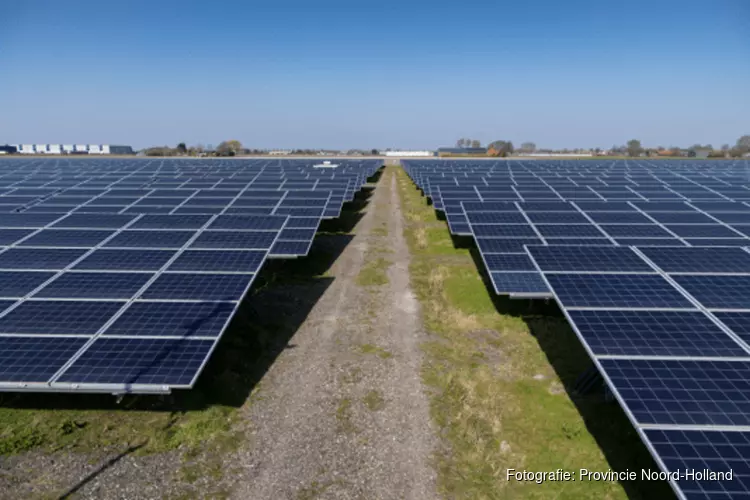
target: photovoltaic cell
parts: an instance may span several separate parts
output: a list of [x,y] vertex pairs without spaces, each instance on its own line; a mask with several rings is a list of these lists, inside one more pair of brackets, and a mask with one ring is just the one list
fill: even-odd
[[530,258],[524,254],[485,254],[484,258],[488,271],[537,271]]
[[246,289],[253,280],[254,275],[248,274],[204,274],[171,273],[160,275],[141,296],[145,299],[166,300],[209,300],[236,301],[241,299]]
[[684,238],[725,238],[742,237],[741,235],[722,225],[717,224],[687,225],[672,224],[665,227],[677,235]]
[[117,299],[129,299],[153,276],[148,273],[75,272],[66,272],[47,285],[35,294],[34,298]]
[[602,237],[607,237],[592,224],[537,224],[536,228],[543,237],[593,238]]
[[594,247],[590,246],[584,247],[529,246],[527,249],[543,272],[558,271],[590,271],[613,272],[654,272],[652,268],[632,250],[626,247]]
[[82,256],[87,251],[84,249],[53,249],[11,248],[0,254],[0,269],[24,269],[47,270],[59,270],[63,269]]
[[188,303],[182,302],[135,302],[104,332],[103,336],[111,336],[115,335],[136,337],[147,336],[156,336],[160,337],[173,336],[184,338],[191,337],[218,337],[235,307],[235,303],[209,302]]
[[55,275],[53,272],[33,272],[11,271],[0,272],[0,297],[9,298],[22,298]]
[[708,308],[727,309],[750,309],[750,276],[702,275],[678,275],[673,277],[675,281],[704,306]]
[[720,247],[710,248],[697,248],[683,247],[681,248],[646,248],[641,250],[647,257],[664,271],[668,273],[750,273],[750,254],[739,248],[724,248]]
[[287,218],[282,216],[248,216],[226,215],[220,215],[210,224],[209,229],[253,230],[280,230],[286,222]]
[[[644,431],[648,440],[665,465],[667,471],[681,473],[684,478],[677,481],[680,489],[688,498],[742,498],[750,495],[750,432],[710,430],[646,429]],[[698,476],[686,477],[684,471],[706,471],[726,473],[732,471],[732,480],[699,480]]]
[[278,236],[278,232],[266,231],[248,231],[238,232],[216,231],[203,231],[191,245],[191,248],[240,249],[269,249]]
[[97,249],[73,267],[76,270],[98,270],[105,271],[109,270],[126,271],[156,271],[162,268],[176,252],[175,250],[150,250],[128,249]]
[[168,271],[199,271],[257,273],[266,258],[266,251],[246,250],[186,250],[169,266]]
[[68,360],[74,354],[83,346],[87,339],[83,338],[59,337],[0,337],[0,379],[9,382],[45,382],[61,368]]
[[133,220],[136,216],[132,215],[103,214],[101,215],[95,214],[71,214],[51,226],[55,228],[78,228],[101,229],[118,229],[124,226]]
[[89,248],[97,245],[114,233],[113,231],[91,230],[46,229],[30,237],[22,242],[19,246],[26,247],[30,246],[45,247]]
[[147,230],[127,230],[120,233],[106,243],[104,247],[114,248],[118,247],[125,248],[151,248],[180,249],[194,235],[194,231],[169,231]]
[[59,335],[93,335],[123,306],[123,302],[87,301],[41,301],[27,300],[4,316],[0,317],[0,333]]
[[646,237],[669,238],[674,236],[656,224],[630,225],[603,224],[599,226],[609,235],[616,238],[621,237],[632,237],[641,238]]
[[491,280],[497,294],[550,294],[549,289],[539,273],[537,272],[490,272]]
[[706,316],[700,311],[669,311],[573,310],[568,312],[572,321],[595,355],[666,356],[686,356],[745,357],[749,354]]
[[529,224],[521,225],[486,224],[475,224],[471,226],[471,228],[474,235],[479,238],[484,237],[510,237],[514,238],[521,237],[534,237],[537,235]]
[[675,360],[663,359],[658,360],[628,359],[600,359],[601,366],[637,421],[641,424],[693,425],[750,425],[750,361]]
[[525,253],[525,244],[538,245],[543,243],[541,239],[537,238],[476,238],[475,240],[479,248],[483,254],[496,253]]
[[59,378],[58,382],[70,382],[100,384],[161,384],[173,386],[189,386],[197,375],[213,344],[213,340],[184,339],[176,340],[170,339],[114,338],[100,337]]
[[11,245],[32,233],[34,229],[0,229],[0,245]]
[[210,219],[211,215],[145,215],[129,227],[133,229],[199,229],[205,225]]
[[546,276],[554,292],[566,308],[575,307],[638,308],[693,308],[692,304],[664,279],[658,275],[610,274],[551,274]]

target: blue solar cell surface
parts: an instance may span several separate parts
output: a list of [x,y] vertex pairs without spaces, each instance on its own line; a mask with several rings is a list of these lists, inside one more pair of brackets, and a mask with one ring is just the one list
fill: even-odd
[[218,231],[204,231],[191,243],[190,247],[196,249],[257,249],[261,250],[270,249],[273,243],[278,237],[278,233],[270,231],[244,231],[240,232]]
[[168,267],[168,271],[191,271],[255,273],[259,271],[267,255],[265,251],[247,250],[187,250],[180,254],[178,258]]
[[725,309],[750,309],[750,276],[702,275],[678,275],[673,277],[676,282],[704,306],[708,308]]
[[153,275],[149,273],[77,272],[66,272],[34,294],[34,298],[113,299],[128,299],[134,296],[147,282]]
[[58,337],[6,337],[0,336],[0,379],[9,382],[45,382],[57,372],[85,343],[88,339],[82,338]]
[[171,273],[160,275],[146,290],[141,297],[145,299],[166,300],[209,300],[236,301],[242,298],[245,291],[254,278],[252,274],[204,274]]
[[135,302],[102,334],[106,336],[153,336],[164,337],[173,336],[182,338],[193,337],[217,337],[235,309],[235,303],[213,302]]
[[568,313],[571,320],[595,355],[668,356],[686,356],[743,357],[749,355],[746,351],[700,311],[649,311],[617,310],[573,310]]
[[640,308],[693,308],[692,304],[667,281],[659,275],[637,274],[550,274],[546,276],[553,291],[566,308],[575,307]]
[[93,335],[123,306],[123,302],[92,301],[50,300],[39,301],[33,300],[27,300],[11,311],[0,318],[0,333],[13,334],[70,335]]
[[750,425],[750,361],[679,360],[661,359],[601,359],[600,362],[608,377],[627,405],[637,422],[641,424],[685,425]]
[[13,271],[2,271],[0,274],[0,297],[9,298],[22,298],[51,278],[56,274],[49,272],[35,272]]
[[542,271],[546,272],[553,271],[587,271],[618,272],[653,272],[652,268],[632,250],[626,247],[600,246],[595,247],[589,246],[584,247],[568,246],[564,247],[556,246],[528,246],[528,250]]
[[[750,495],[750,432],[741,431],[664,429],[646,429],[644,434],[664,464],[667,471],[680,474],[681,479],[677,481],[679,488],[687,498],[743,498]],[[702,472],[706,470],[719,473],[733,472],[731,480],[724,477],[716,479],[684,474],[688,471]]]
[[94,251],[75,265],[73,270],[124,271],[156,271],[160,269],[176,254],[176,250],[151,250],[129,249],[107,249],[103,248]]
[[169,231],[147,230],[127,230],[119,233],[105,244],[104,247],[113,248],[155,248],[178,249],[185,245],[195,234],[193,231]]
[[209,352],[213,345],[214,340],[182,339],[164,339],[114,338],[100,337],[59,377],[58,382],[101,384],[161,384],[173,386],[189,386],[197,375]]
[[535,272],[491,272],[490,274],[493,285],[497,294],[508,294],[549,295],[550,291],[540,274]]
[[695,248],[684,247],[680,248],[645,248],[641,250],[645,255],[661,269],[668,273],[750,273],[750,253],[746,252],[739,248],[724,248],[720,247],[708,248]]

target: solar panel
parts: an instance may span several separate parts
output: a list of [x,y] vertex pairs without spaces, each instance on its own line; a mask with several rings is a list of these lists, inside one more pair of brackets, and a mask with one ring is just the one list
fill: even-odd
[[151,279],[152,275],[147,273],[99,272],[65,272],[32,296],[36,298],[69,298],[80,299],[84,298],[95,299],[128,299],[132,297]]
[[493,285],[497,294],[505,295],[506,294],[515,294],[548,296],[550,293],[549,289],[539,273],[533,272],[491,272],[490,274]]
[[0,333],[5,334],[65,335],[93,335],[123,306],[123,302],[99,301],[44,300],[26,300],[0,318]]
[[528,246],[528,251],[533,257],[541,270],[546,272],[557,271],[639,272],[653,272],[652,268],[628,247],[618,247],[606,246],[592,247],[588,246],[582,247],[569,246],[565,247],[553,246]]
[[151,250],[129,249],[99,249],[94,251],[75,265],[73,270],[116,271],[156,271],[160,269],[176,254],[176,250]]
[[[688,498],[738,498],[750,495],[750,433],[738,430],[728,431],[710,429],[700,430],[674,429],[645,429],[644,435],[661,460],[668,472],[677,474],[680,478],[674,482],[678,489]],[[707,477],[705,471],[723,474],[716,477]],[[688,476],[684,471],[694,471],[698,473]],[[732,471],[731,480],[725,474]]]
[[714,360],[631,359],[601,359],[601,364],[611,382],[628,406],[636,421],[643,424],[682,425],[749,425],[750,414],[747,410],[750,403],[750,361]]
[[686,247],[678,248],[645,248],[640,251],[666,273],[750,273],[750,254],[739,248],[690,248]]
[[693,311],[591,310],[573,310],[568,313],[580,333],[595,355],[647,356],[734,357],[744,357],[749,354],[720,328],[701,312]]
[[566,308],[575,307],[640,308],[692,308],[691,303],[661,276],[646,274],[553,274],[545,276],[555,294]]
[[[14,375],[0,370],[0,390],[81,390],[99,392],[169,392],[170,388],[191,386],[242,297],[269,255],[268,249],[278,241],[284,250],[306,255],[322,216],[338,216],[343,205],[381,165],[377,160],[345,160],[333,173],[315,173],[309,160],[291,160],[270,164],[263,160],[215,161],[177,160],[162,164],[127,160],[55,161],[37,160],[30,164],[0,161],[0,297],[10,295],[0,302],[0,338],[22,338],[41,352],[49,345],[63,354],[36,362],[32,352],[17,351],[24,357]],[[148,360],[148,368],[132,374],[140,360]],[[187,340],[186,346],[199,346],[185,350],[173,340]],[[194,359],[180,367],[186,353],[195,354]],[[46,339],[62,339],[65,349]],[[22,370],[23,365],[38,374],[32,376]],[[261,180],[264,171],[274,179]]]
[[168,267],[169,271],[187,271],[220,272],[257,273],[268,255],[265,251],[253,250],[189,250],[180,254],[178,258]]
[[235,304],[224,302],[135,302],[104,332],[102,336],[165,337],[187,338],[192,337],[218,337],[224,325],[229,319],[234,311]]
[[166,300],[208,300],[237,301],[241,299],[254,278],[253,274],[203,274],[169,273],[160,275],[141,296],[145,299]]
[[190,387],[213,346],[214,340],[178,339],[101,338],[96,340],[57,380],[58,382],[83,383],[92,384],[157,385],[161,384],[176,387]]
[[750,309],[750,276],[704,275],[676,275],[673,279],[704,306],[708,308],[725,309]]

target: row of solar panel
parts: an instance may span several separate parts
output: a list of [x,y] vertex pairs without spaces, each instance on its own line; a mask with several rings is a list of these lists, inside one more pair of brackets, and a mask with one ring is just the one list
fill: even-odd
[[[36,204],[37,210],[0,214],[0,286],[0,388],[6,390],[70,390],[126,392],[165,392],[174,387],[191,387],[270,251],[278,256],[280,244],[287,254],[306,254],[323,212],[308,213],[309,205],[329,201],[329,192],[257,192],[265,199],[273,199],[277,215],[262,216],[230,215],[229,202],[253,198],[211,196],[204,200],[223,200],[215,215],[148,215],[112,214],[108,206],[99,214],[58,212]],[[7,184],[13,188],[42,181],[37,170]],[[298,203],[300,207],[278,211],[281,197]],[[358,190],[372,169],[370,165],[357,175]],[[166,191],[147,191],[160,200],[174,199]],[[4,163],[0,161],[0,183],[12,180],[9,175],[2,175]],[[124,201],[121,189],[108,199]],[[70,208],[82,199],[67,199]],[[145,194],[132,191],[127,194],[132,197]]]
[[[735,195],[707,202],[620,202],[580,201],[575,208],[560,202],[523,202],[516,204],[443,198],[435,206],[443,204],[451,230],[476,235],[481,254],[497,288],[552,292],[651,452],[665,470],[675,472],[689,470],[734,471],[732,480],[704,480],[684,477],[671,482],[682,498],[732,498],[748,495],[750,484],[750,406],[750,257],[745,249],[718,246],[749,246],[745,237],[750,217],[747,204],[736,202],[747,198],[748,190],[723,186],[722,195]],[[700,174],[694,180],[721,188],[722,181]],[[650,246],[633,249],[611,245],[675,245],[669,249]],[[589,183],[603,182],[600,172],[588,171]],[[688,248],[690,244],[717,245],[711,248]],[[418,185],[429,184],[425,175],[417,180]],[[745,175],[735,185],[748,182]],[[467,180],[455,176],[456,184]]]

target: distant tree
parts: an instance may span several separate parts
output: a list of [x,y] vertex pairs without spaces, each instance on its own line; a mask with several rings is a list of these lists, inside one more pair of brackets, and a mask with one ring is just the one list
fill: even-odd
[[471,141],[471,147],[474,148],[480,148],[481,146],[481,141],[475,139]]
[[627,142],[627,152],[628,156],[635,157],[639,156],[643,150],[642,146],[640,141],[636,139],[633,139]]
[[672,146],[669,150],[671,154],[671,156],[681,156],[682,154],[682,150],[680,147]]
[[221,156],[234,156],[239,153],[242,149],[242,145],[240,141],[236,140],[223,141],[225,142],[220,143],[216,150],[217,154]]
[[188,153],[192,156],[198,156],[204,153],[205,149],[203,145],[202,144],[199,144],[192,146],[188,149]]
[[737,140],[736,147],[739,150],[744,153],[750,152],[750,135],[744,135]]
[[488,146],[488,148],[494,151],[498,155],[503,157],[513,153],[514,149],[511,141],[497,140],[492,142]]
[[456,145],[457,148],[464,148],[465,146],[465,139],[463,138],[459,138],[461,139],[457,140]]
[[535,152],[537,148],[535,143],[531,142],[523,142],[519,148],[519,152],[524,153],[533,153]]
[[378,150],[376,149],[372,149],[370,153],[372,155],[376,156],[380,154]]
[[725,153],[729,151],[731,149],[729,144],[725,144],[721,146],[721,151],[725,152]]
[[184,142],[180,142],[182,143],[179,143],[175,149],[176,149],[177,154],[186,154],[187,152],[187,147],[185,143]]

